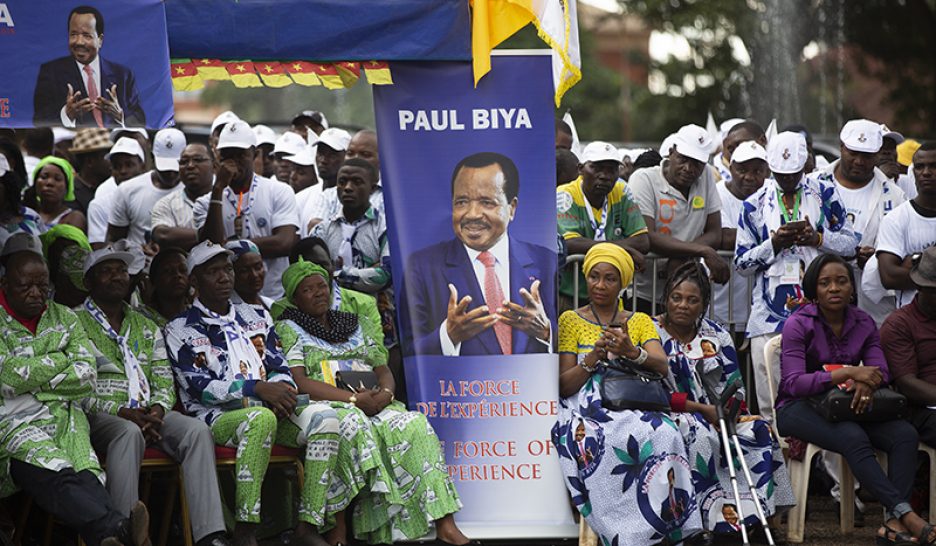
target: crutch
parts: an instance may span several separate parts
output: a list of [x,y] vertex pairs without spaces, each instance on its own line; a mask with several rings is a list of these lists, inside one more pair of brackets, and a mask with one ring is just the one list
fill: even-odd
[[[775,546],[775,544],[759,499],[738,438],[737,429],[737,415],[740,409],[740,402],[737,398],[731,399],[741,387],[741,380],[736,380],[723,392],[721,397],[717,397],[712,389],[703,381],[703,385],[711,400],[715,401],[716,413],[719,423],[721,442],[727,458],[730,477],[741,529],[742,541],[745,546],[750,544],[745,523],[737,477],[731,455],[733,446],[748,485],[750,493],[754,502],[758,518],[762,526],[769,545]],[[730,408],[726,418],[725,406],[731,398]],[[729,432],[731,437],[729,441]]]

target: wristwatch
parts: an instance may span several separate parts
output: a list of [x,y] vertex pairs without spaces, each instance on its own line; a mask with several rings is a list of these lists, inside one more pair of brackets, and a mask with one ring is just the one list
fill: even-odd
[[356,394],[352,394],[348,400],[348,404],[349,403],[356,406],[357,399]]

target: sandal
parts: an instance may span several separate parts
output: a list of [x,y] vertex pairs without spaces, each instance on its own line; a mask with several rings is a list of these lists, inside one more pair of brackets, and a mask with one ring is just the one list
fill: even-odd
[[920,546],[931,546],[936,544],[936,537],[930,538],[936,528],[935,529],[933,525],[926,523],[920,531],[918,535],[916,544]]
[[885,535],[876,535],[876,546],[908,546],[912,545],[916,546],[918,544],[913,539],[912,535],[907,533],[898,531],[885,524],[884,523]]

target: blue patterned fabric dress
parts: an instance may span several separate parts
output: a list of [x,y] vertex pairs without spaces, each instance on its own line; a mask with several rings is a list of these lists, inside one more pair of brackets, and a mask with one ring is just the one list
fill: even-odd
[[[737,502],[734,497],[727,463],[717,429],[699,413],[674,413],[670,415],[680,432],[688,451],[695,497],[705,530],[721,533],[739,532]],[[702,384],[709,385],[717,395],[741,377],[731,335],[717,323],[704,318],[697,337],[686,345],[668,334],[659,321],[655,321],[671,368],[665,382],[672,392],[687,393],[687,400],[707,404],[712,403]],[[774,438],[766,421],[750,420],[737,424],[738,435],[764,514],[769,517],[796,504],[779,444]],[[740,465],[736,460],[735,464],[745,524],[756,525],[758,518],[754,501]],[[743,398],[743,387],[738,391]]]
[[[701,531],[702,525],[693,491],[692,473],[685,444],[676,424],[666,412],[610,411],[602,407],[600,389],[602,373],[595,373],[575,394],[560,400],[558,421],[552,431],[552,440],[559,454],[561,470],[574,503],[591,528],[599,537],[603,546],[647,545],[669,540],[674,542]],[[591,351],[602,330],[600,326],[582,317],[574,311],[566,311],[559,319],[560,353],[575,354],[579,362]],[[628,333],[635,344],[641,345],[659,338],[651,320],[646,314],[636,313],[627,322]]]

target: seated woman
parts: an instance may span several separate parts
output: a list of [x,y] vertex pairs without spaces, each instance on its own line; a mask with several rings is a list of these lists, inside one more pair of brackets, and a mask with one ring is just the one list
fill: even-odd
[[[440,544],[462,545],[470,543],[456,526],[453,515],[462,506],[447,470],[438,438],[422,413],[406,411],[403,405],[393,400],[394,380],[386,365],[386,352],[361,326],[356,315],[330,308],[332,285],[324,268],[301,259],[283,273],[283,284],[287,298],[293,305],[284,310],[276,327],[289,365],[300,392],[308,394],[313,400],[329,400],[338,414],[343,441],[339,449],[350,443],[370,444],[368,449],[355,449],[357,463],[366,473],[358,471],[351,476],[336,475],[341,484],[332,483],[332,489],[347,489],[352,492],[340,501],[346,506],[359,488],[352,480],[366,476],[367,482],[361,491],[355,511],[355,533],[358,538],[373,543],[391,543],[396,531],[414,540],[428,533],[434,521]],[[323,361],[353,361],[375,371],[380,389],[354,393],[334,386],[334,380],[323,372]],[[327,537],[332,544],[347,543],[345,518],[340,514]],[[342,461],[345,454],[341,450],[337,457]]]
[[641,364],[646,369],[665,374],[667,363],[657,334],[649,315],[621,310],[620,294],[633,280],[634,264],[629,254],[619,246],[609,243],[598,243],[588,250],[583,265],[590,304],[564,313],[559,317],[560,385],[559,419],[552,431],[552,441],[559,453],[561,468],[574,503],[602,544],[651,544],[667,541],[675,542],[700,531],[702,527],[697,504],[692,494],[692,469],[683,440],[675,424],[666,413],[633,410],[613,411],[603,408],[600,388],[604,374],[600,363],[610,352]]
[[39,231],[44,232],[59,224],[71,224],[84,231],[88,228],[84,214],[80,211],[71,209],[67,204],[74,201],[74,169],[67,160],[52,156],[45,156],[37,165],[34,170],[35,187],[38,204],[39,224]]
[[[715,405],[709,393],[719,397],[727,387],[740,380],[740,373],[731,335],[718,324],[703,317],[710,304],[711,288],[706,270],[698,261],[689,261],[676,268],[665,285],[664,294],[665,312],[654,319],[668,360],[667,385],[671,392],[672,416],[684,438],[693,467],[693,482],[696,500],[700,506],[702,522],[707,532],[728,533],[740,531],[740,523],[747,525],[758,525],[758,513],[743,473],[738,473],[741,502],[740,508],[734,496],[718,430]],[[780,509],[794,505],[795,501],[779,444],[774,440],[767,422],[742,414],[738,420],[737,431],[762,509],[768,519]],[[738,507],[744,515],[743,523],[738,520]],[[739,399],[744,399],[741,387]]]
[[[918,544],[936,544],[936,530],[912,510],[909,500],[917,467],[918,436],[916,429],[906,421],[894,420],[883,422],[829,422],[816,411],[812,401],[842,383],[852,382],[848,389],[855,392],[851,407],[857,413],[868,411],[875,391],[889,382],[889,375],[877,328],[872,318],[855,305],[856,295],[854,272],[849,264],[836,255],[822,254],[807,267],[802,284],[804,295],[811,303],[801,307],[787,320],[782,333],[781,377],[777,402],[777,427],[780,434],[799,438],[825,449],[842,454],[858,481],[883,504],[886,511],[884,524],[878,531],[878,544],[907,543],[912,536],[918,537]],[[888,456],[888,468],[886,474],[875,459],[874,448],[884,450]],[[823,369],[826,364],[850,364],[830,372]]]
[[246,303],[250,305],[261,307],[269,311],[275,301],[261,294],[265,280],[266,270],[262,256],[258,247],[252,240],[232,240],[225,244],[225,248],[233,252],[232,264],[234,268],[234,293],[231,300],[236,303]]

